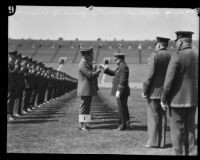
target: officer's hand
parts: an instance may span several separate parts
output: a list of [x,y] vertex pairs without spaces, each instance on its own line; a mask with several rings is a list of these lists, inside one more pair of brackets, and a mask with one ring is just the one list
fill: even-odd
[[165,104],[161,101],[161,106],[164,111],[167,111],[169,107],[167,106],[169,105]]
[[101,71],[100,67],[99,69],[98,67],[97,72],[100,73]]
[[117,90],[116,93],[116,98],[120,98],[120,91]]
[[147,94],[146,96],[142,91],[142,96],[143,98],[147,98]]

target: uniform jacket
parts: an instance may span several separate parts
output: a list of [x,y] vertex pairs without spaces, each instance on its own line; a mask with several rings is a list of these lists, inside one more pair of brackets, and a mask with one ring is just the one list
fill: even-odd
[[97,89],[96,80],[99,74],[97,71],[93,71],[93,67],[92,64],[91,64],[82,58],[80,62],[79,61],[78,70],[78,80],[77,95],[80,96],[93,96],[97,94]]
[[178,51],[172,55],[168,68],[165,81],[164,84],[164,88],[162,98],[161,100],[165,103],[170,104],[171,102],[171,107],[190,107],[197,106],[198,94],[196,85],[197,77],[197,66],[196,68],[197,61],[195,53],[192,50],[190,46],[185,46],[179,51]]
[[125,62],[121,62],[117,68],[116,67],[115,71],[110,70],[109,68],[105,69],[104,73],[110,75],[110,76],[114,76],[112,84],[112,88],[111,95],[115,96],[117,90],[119,90],[121,94],[121,95],[128,96],[130,95],[129,80],[129,69],[126,63]]
[[153,99],[161,99],[163,88],[165,77],[167,69],[170,59],[171,56],[166,49],[162,48],[164,49],[159,50],[157,53],[153,53],[151,56],[150,67],[150,71],[147,79],[143,84],[143,92],[148,98]]
[[33,82],[34,84],[33,79],[31,74],[30,74],[28,69],[26,68],[24,72],[25,84],[25,88],[33,88],[34,87]]

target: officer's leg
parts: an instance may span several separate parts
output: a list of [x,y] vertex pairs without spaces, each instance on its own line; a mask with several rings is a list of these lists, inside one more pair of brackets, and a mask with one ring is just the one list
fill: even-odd
[[49,90],[50,89],[46,88],[45,93],[44,102],[46,103],[48,100],[48,94]]
[[22,98],[23,96],[22,101],[22,112],[25,111],[26,113],[27,109],[26,100],[27,93],[27,89],[26,88],[23,92],[23,94]]
[[184,108],[179,108],[169,107],[170,124],[171,134],[171,138],[174,151],[174,154],[177,155],[181,155],[183,154],[183,150],[184,134],[184,117],[185,119],[184,112],[185,112]]
[[13,114],[14,116],[17,112],[18,113],[20,102],[20,95],[21,97],[20,93],[20,89],[17,89],[15,93],[15,97],[13,110]]
[[126,128],[130,128],[130,119],[128,107],[127,102],[128,100],[128,96],[124,96],[123,99],[122,104],[123,102],[124,109],[124,113],[126,125]]
[[26,91],[25,102],[26,110],[31,111],[30,109],[31,109],[30,99],[31,93],[31,88],[27,88]]
[[34,88],[31,95],[30,102],[31,106],[34,107],[35,107],[35,103],[36,93],[36,89]]
[[13,117],[13,110],[14,106],[15,94],[15,90],[9,90],[8,93],[7,107],[8,117]]
[[[92,97],[90,96],[81,96],[81,102],[79,110],[79,115],[82,116],[89,115],[91,102]],[[80,121],[79,119],[79,127],[81,127],[82,129],[82,127],[86,128],[86,122],[84,121]]]
[[117,98],[117,102],[119,115],[119,122],[121,122],[121,124],[119,124],[118,129],[121,129],[122,130],[126,128],[126,122],[124,114],[124,113],[123,98],[119,97],[121,98]]
[[29,88],[29,91],[27,99],[28,102],[27,103],[30,109],[32,109],[33,105],[31,103],[31,99],[33,92],[33,88]]
[[163,110],[160,103],[160,99],[157,100],[157,104],[159,107],[159,127],[158,125],[159,131],[159,138],[158,142],[159,141],[158,143],[159,147],[163,148],[164,146],[165,148],[166,140],[166,132],[167,122],[166,111]]
[[185,108],[186,112],[184,113],[186,114],[185,117],[185,154],[188,155],[192,155],[196,154],[195,151],[195,121],[196,107],[188,107],[190,108]]
[[159,122],[159,118],[158,107],[159,107],[156,102],[155,100],[151,100],[150,99],[149,104],[147,107],[147,121],[148,137],[147,146],[150,145],[148,146],[153,146],[158,147],[158,143],[159,131],[158,126]]

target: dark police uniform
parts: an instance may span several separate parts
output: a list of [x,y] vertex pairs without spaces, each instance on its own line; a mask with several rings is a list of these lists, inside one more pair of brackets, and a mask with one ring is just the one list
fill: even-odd
[[[164,84],[163,94],[161,100],[164,104],[168,104],[170,106],[169,109],[170,122],[171,136],[174,152],[174,153],[178,155],[182,155],[185,150],[185,155],[194,154],[195,140],[195,116],[197,105],[198,98],[198,94],[196,86],[196,75],[195,71],[196,67],[196,57],[194,52],[191,47],[191,43],[181,43],[182,39],[192,40],[192,36],[193,32],[179,31],[181,32],[176,32],[177,36],[177,40],[174,40],[179,44],[183,44],[178,47],[178,51],[172,55],[168,68]],[[184,145],[184,150],[182,149]]]
[[[114,76],[112,84],[112,88],[111,95],[115,96],[118,89],[119,92],[120,90],[120,98],[117,98],[118,109],[119,113],[119,125],[118,130],[130,129],[130,120],[128,108],[127,104],[128,98],[129,94],[130,96],[129,79],[129,69],[127,65],[124,61],[121,61],[117,68],[113,71],[108,68],[107,67],[104,71],[105,74],[112,76]],[[120,53],[116,53],[115,56],[116,57],[121,58],[119,57],[124,57],[124,54]]]
[[7,104],[7,108],[8,120],[14,120],[13,113],[14,106],[15,94],[15,84],[14,73],[15,75],[14,69],[15,67],[14,62],[17,56],[17,51],[9,51],[8,54],[9,58],[8,65],[8,91]]
[[165,77],[169,61],[171,56],[169,52],[167,51],[166,47],[168,44],[169,39],[167,38],[161,37],[157,37],[157,43],[164,43],[165,46],[162,46],[157,52],[152,54],[150,62],[150,71],[147,79],[143,84],[143,92],[145,96],[146,96],[148,100],[147,113],[147,121],[148,135],[148,139],[146,147],[152,147],[150,146],[157,147],[165,147],[166,137],[166,130],[167,120],[166,113],[162,108],[160,102],[160,101],[162,94],[164,82]]

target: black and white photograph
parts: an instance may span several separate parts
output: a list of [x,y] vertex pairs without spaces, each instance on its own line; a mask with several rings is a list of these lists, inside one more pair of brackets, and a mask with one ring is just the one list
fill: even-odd
[[6,154],[71,154],[86,155],[90,154],[113,155],[121,155],[194,156],[198,156],[198,86],[199,52],[199,8],[124,7],[110,6],[61,6],[18,5],[8,7],[8,65],[7,112]]

